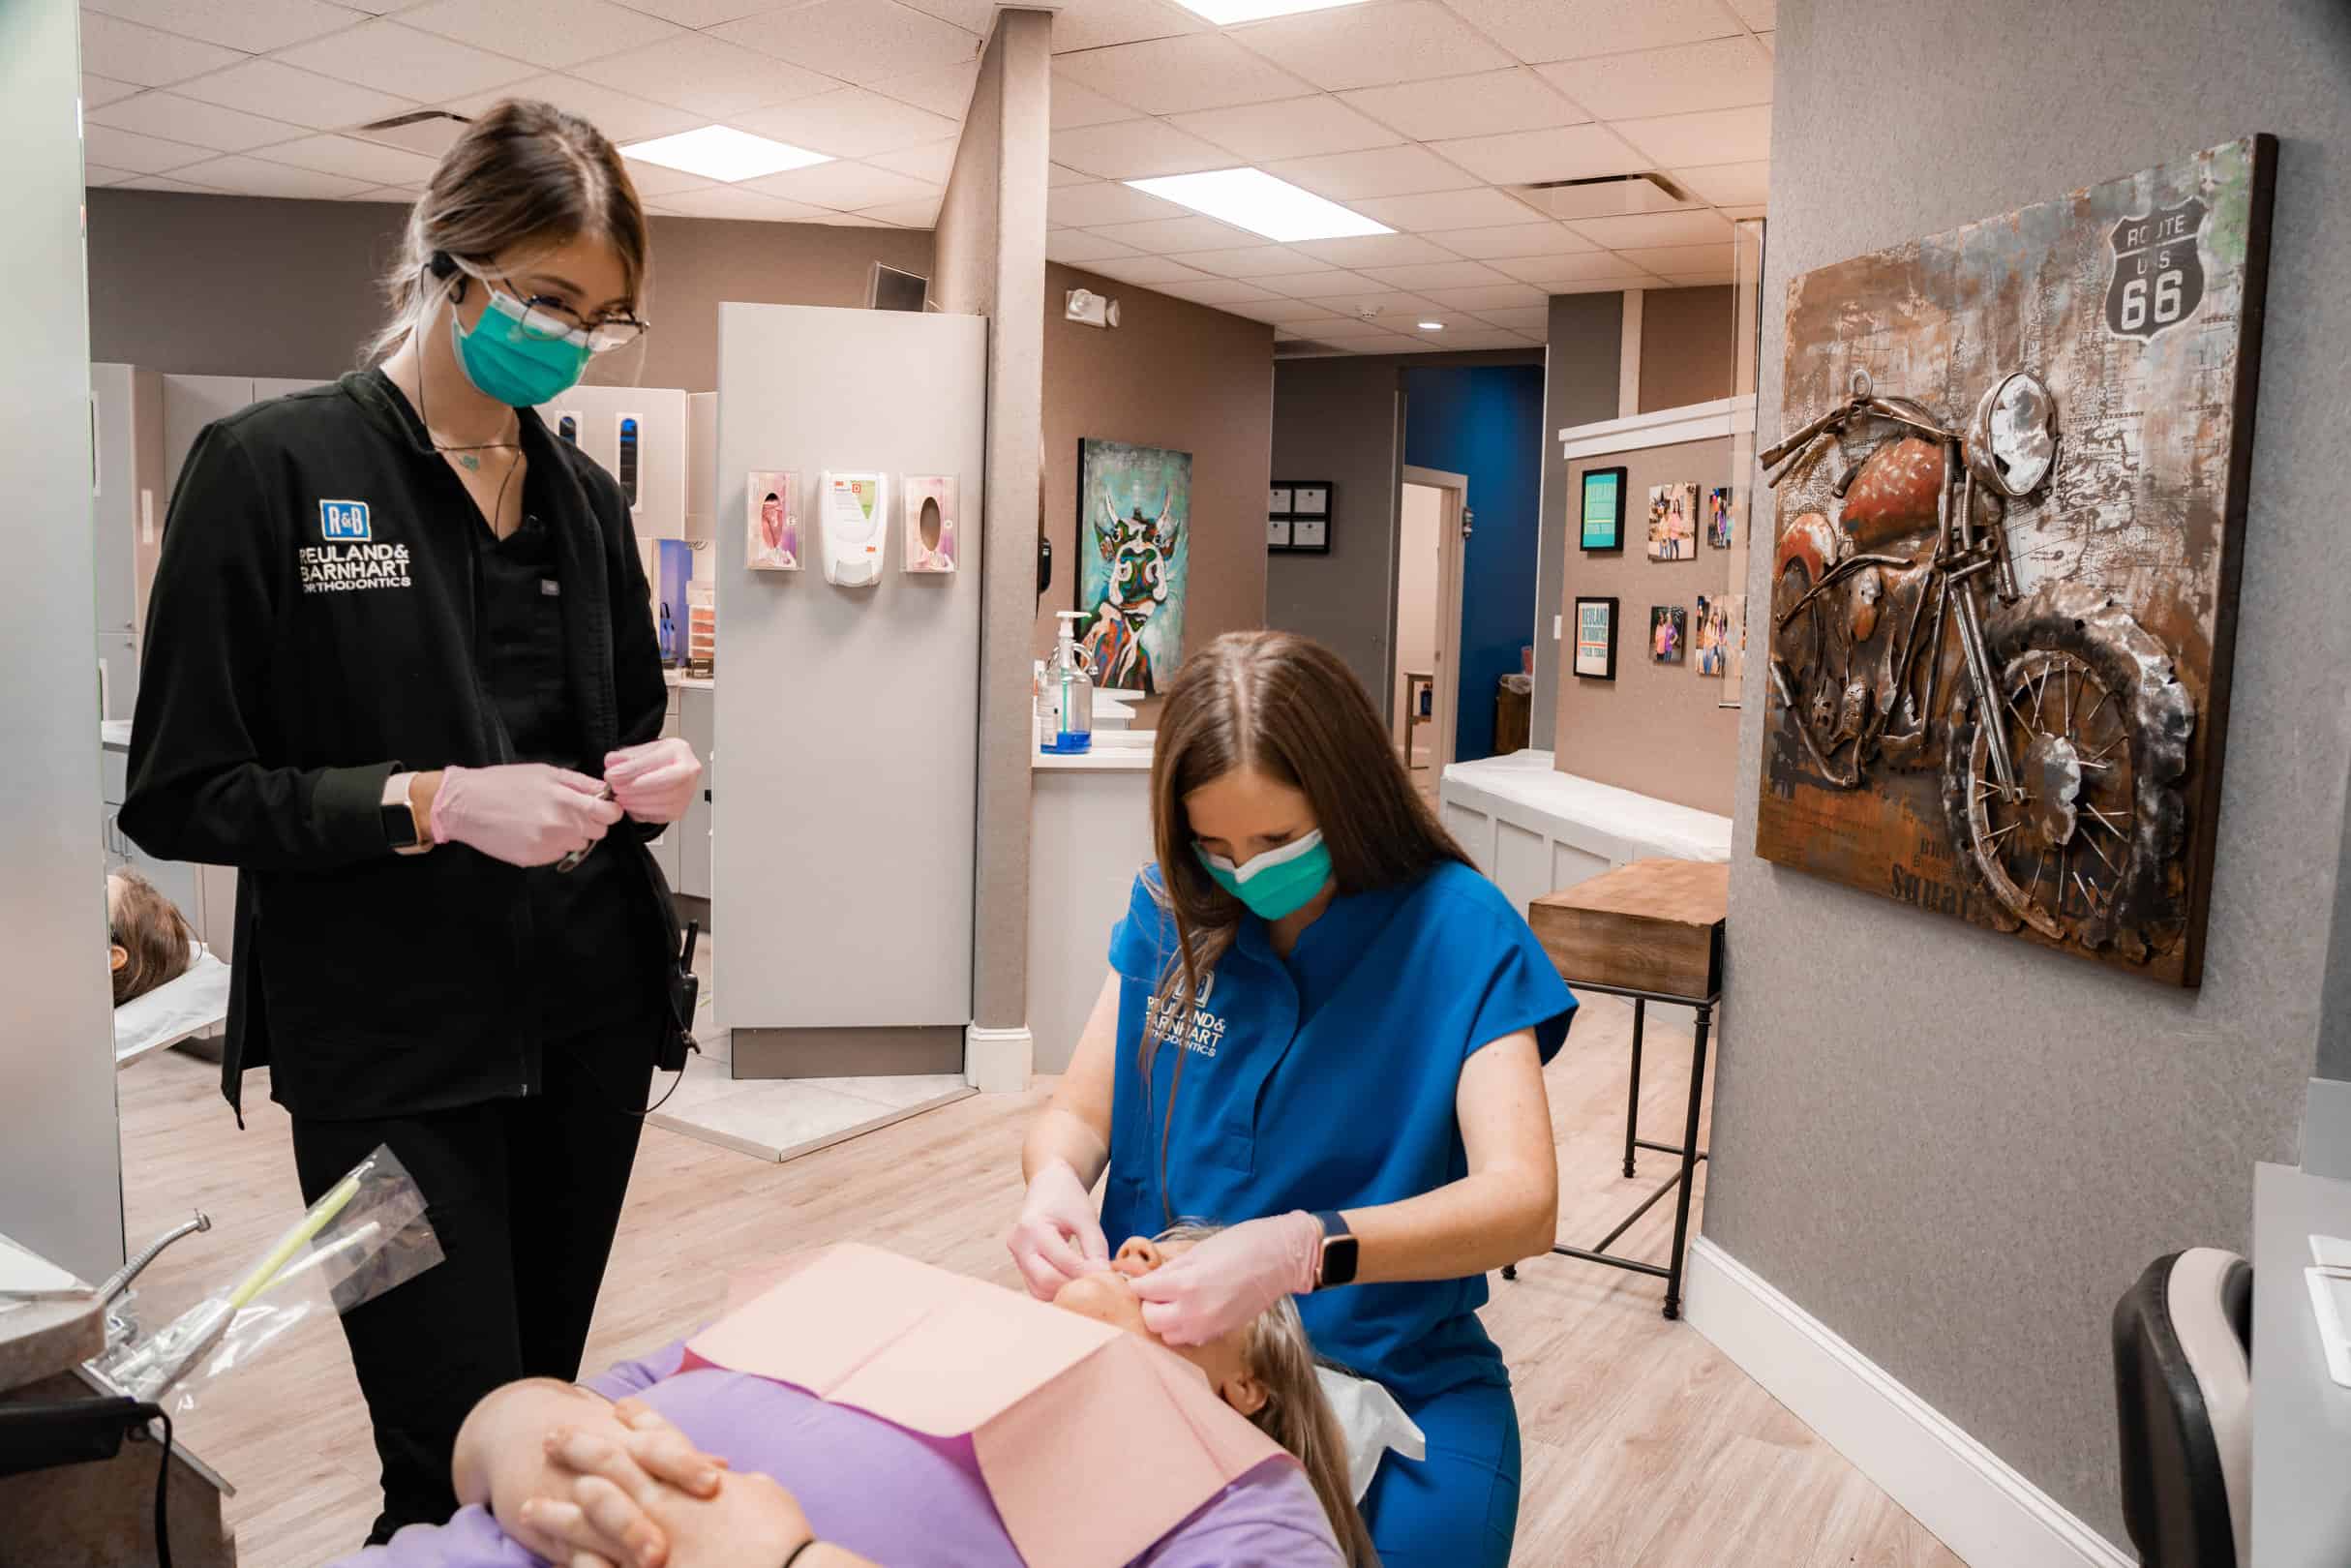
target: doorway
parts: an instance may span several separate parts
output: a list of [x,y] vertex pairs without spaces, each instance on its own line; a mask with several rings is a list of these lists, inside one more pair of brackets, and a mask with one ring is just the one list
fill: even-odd
[[1433,804],[1443,769],[1454,759],[1461,618],[1461,557],[1467,479],[1457,473],[1407,467],[1403,469],[1399,507],[1399,548],[1391,701],[1394,745],[1415,785]]

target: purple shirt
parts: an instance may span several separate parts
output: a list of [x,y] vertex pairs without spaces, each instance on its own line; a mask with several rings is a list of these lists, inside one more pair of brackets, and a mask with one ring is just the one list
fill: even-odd
[[[969,1438],[934,1439],[782,1383],[712,1368],[682,1372],[683,1344],[678,1342],[647,1360],[623,1363],[585,1385],[613,1400],[637,1395],[707,1452],[725,1458],[735,1470],[769,1474],[793,1493],[818,1535],[888,1568],[1022,1568],[986,1490]],[[1342,1568],[1342,1559],[1313,1489],[1297,1465],[1276,1459],[1244,1474],[1155,1544],[1131,1568]],[[388,1544],[340,1560],[339,1568],[548,1568],[544,1561],[506,1535],[484,1509],[469,1506],[443,1526],[411,1526]]]

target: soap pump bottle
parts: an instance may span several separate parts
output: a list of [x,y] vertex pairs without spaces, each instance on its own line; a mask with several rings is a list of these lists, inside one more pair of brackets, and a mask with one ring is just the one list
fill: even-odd
[[1086,618],[1084,612],[1059,612],[1060,627],[1055,652],[1046,667],[1038,705],[1040,748],[1047,754],[1078,754],[1090,751],[1093,683],[1086,661],[1080,654],[1075,642],[1075,622]]

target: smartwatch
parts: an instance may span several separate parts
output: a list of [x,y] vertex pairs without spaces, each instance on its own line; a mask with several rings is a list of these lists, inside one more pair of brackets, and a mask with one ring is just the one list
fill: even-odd
[[411,788],[415,773],[396,772],[388,776],[379,804],[380,817],[388,845],[395,854],[409,856],[423,855],[434,847],[434,842],[413,802]]
[[1320,1264],[1315,1282],[1316,1290],[1352,1283],[1357,1279],[1360,1239],[1352,1232],[1338,1211],[1313,1211],[1314,1217],[1323,1228]]

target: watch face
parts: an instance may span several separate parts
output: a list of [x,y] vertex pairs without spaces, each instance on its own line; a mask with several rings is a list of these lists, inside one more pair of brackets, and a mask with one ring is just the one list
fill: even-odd
[[396,849],[409,847],[417,842],[415,818],[408,802],[405,800],[382,805],[379,809],[388,843]]

